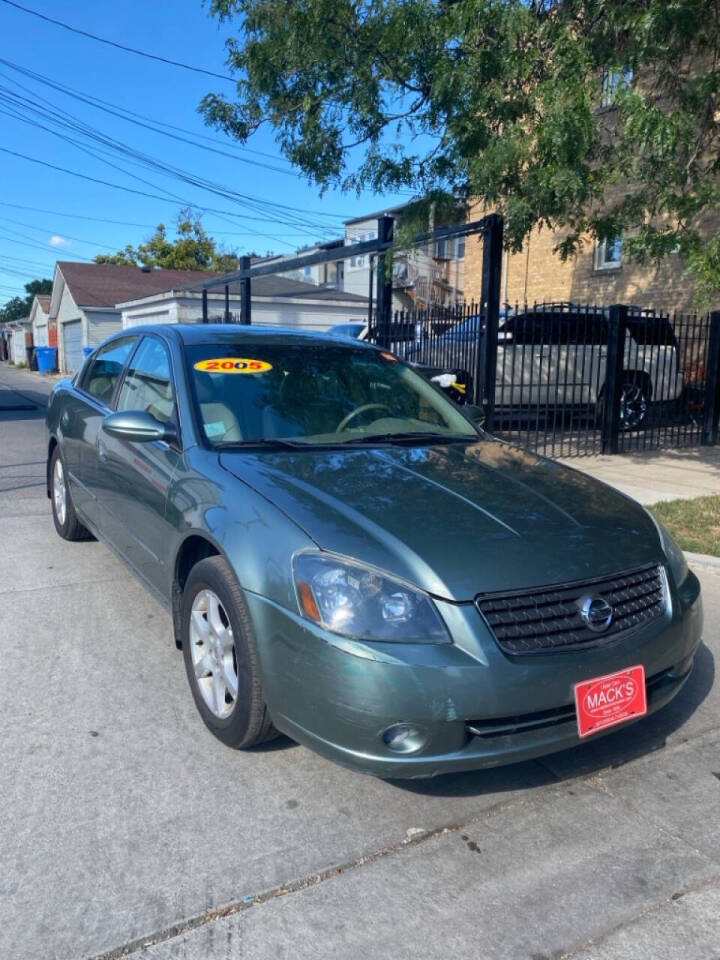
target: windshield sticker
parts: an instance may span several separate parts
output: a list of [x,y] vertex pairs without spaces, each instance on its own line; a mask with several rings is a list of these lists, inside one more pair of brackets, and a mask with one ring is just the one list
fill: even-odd
[[194,364],[194,369],[203,372],[230,374],[264,373],[272,369],[272,365],[268,362],[254,359],[226,357],[200,361]]
[[206,423],[204,425],[205,432],[207,437],[211,438],[223,435],[228,432],[224,422],[222,421],[214,421],[216,422]]

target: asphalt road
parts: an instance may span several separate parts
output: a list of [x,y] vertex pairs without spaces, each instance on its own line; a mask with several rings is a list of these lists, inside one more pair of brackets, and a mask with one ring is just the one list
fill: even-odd
[[132,958],[136,960],[254,960],[339,958],[491,960],[718,960],[720,956],[720,694],[712,682],[720,643],[720,575],[703,570],[707,637],[687,687],[666,710],[616,734],[538,762],[420,782],[384,782],[347,771],[284,739],[247,754],[230,751],[210,736],[195,713],[166,613],[100,543],[65,544],[55,534],[44,489],[43,405],[48,383],[0,363],[0,614],[2,734],[0,740],[0,959]]

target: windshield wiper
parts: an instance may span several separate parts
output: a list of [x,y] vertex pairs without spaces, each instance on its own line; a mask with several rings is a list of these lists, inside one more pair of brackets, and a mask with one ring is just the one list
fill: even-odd
[[346,445],[344,441],[339,440],[325,441],[311,441],[293,440],[281,438],[259,438],[254,440],[220,442],[213,446],[218,450],[232,450],[261,448],[266,449],[285,449],[302,450],[335,449]]
[[422,441],[429,444],[459,442],[472,442],[478,439],[477,435],[444,434],[422,431],[370,434],[359,437],[355,437],[348,441],[348,445],[357,444],[388,443],[411,443]]
[[235,449],[265,447],[300,449],[309,447],[311,444],[284,439],[276,438],[261,438],[257,439],[240,441],[227,441],[214,444],[215,449],[223,450],[228,449]]

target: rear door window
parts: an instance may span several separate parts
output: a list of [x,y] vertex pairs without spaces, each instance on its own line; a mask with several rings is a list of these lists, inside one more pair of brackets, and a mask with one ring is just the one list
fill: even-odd
[[111,341],[100,348],[92,359],[82,378],[79,388],[106,406],[110,406],[117,384],[127,361],[137,341],[136,335]]

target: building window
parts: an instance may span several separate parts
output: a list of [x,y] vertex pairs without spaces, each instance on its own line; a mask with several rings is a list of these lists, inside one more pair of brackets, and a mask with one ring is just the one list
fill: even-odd
[[448,255],[448,242],[446,238],[442,238],[435,241],[435,258],[440,259],[447,259]]
[[456,237],[455,244],[455,257],[458,261],[464,259],[465,255],[466,238],[464,236]]
[[311,277],[312,273],[312,267],[307,265],[304,269],[304,275],[307,277]]
[[620,267],[622,262],[622,238],[618,236],[607,240],[598,242],[595,253],[595,270],[616,269]]
[[609,69],[604,71],[600,106],[602,110],[615,106],[620,91],[630,86],[632,82],[633,76],[632,70],[615,70]]

